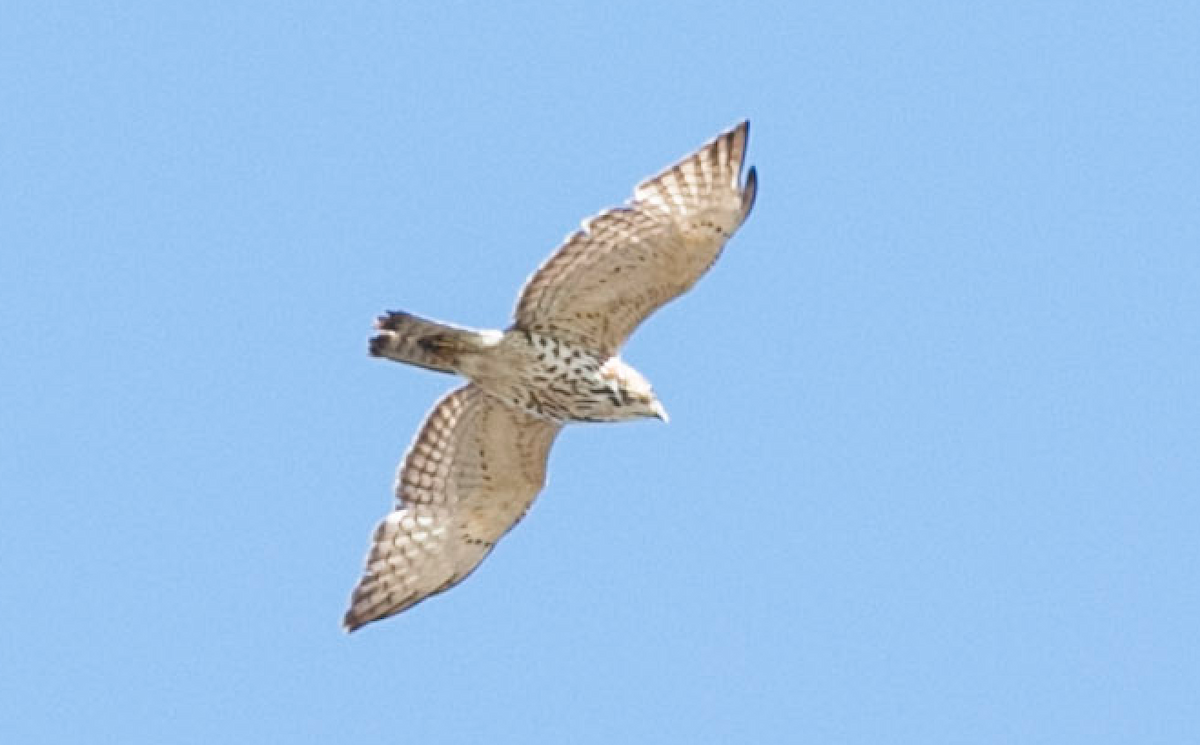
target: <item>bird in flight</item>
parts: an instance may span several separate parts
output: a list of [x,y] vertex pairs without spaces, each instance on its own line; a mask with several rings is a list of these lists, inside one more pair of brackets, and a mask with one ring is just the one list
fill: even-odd
[[639,324],[661,306],[690,289],[718,257],[724,245],[743,223],[755,201],[757,178],[753,167],[742,177],[749,123],[744,121],[635,188],[633,198],[624,206],[609,209],[584,222],[531,276],[519,295],[512,325],[505,331],[468,329],[393,311],[378,318],[369,354],[466,378],[470,382],[443,396],[430,411],[404,457],[397,474],[395,508],[376,527],[362,577],[354,590],[342,624],[348,631],[395,614],[462,581],[524,515],[544,484],[548,452],[561,427],[571,422],[607,422],[649,417],[668,419],[648,380],[617,356],[622,345]]

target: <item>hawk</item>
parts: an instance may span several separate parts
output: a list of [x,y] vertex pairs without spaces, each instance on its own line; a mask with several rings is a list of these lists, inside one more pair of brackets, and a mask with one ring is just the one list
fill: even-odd
[[464,579],[524,515],[544,484],[548,452],[564,424],[668,417],[647,380],[617,356],[622,344],[640,323],[662,305],[690,289],[715,260],[754,206],[757,182],[754,167],[741,179],[749,126],[745,120],[637,187],[630,202],[587,219],[531,276],[518,297],[513,324],[505,331],[466,329],[394,311],[379,318],[369,346],[370,355],[466,377],[470,382],[442,397],[427,416],[400,465],[396,481],[396,507],[375,529],[363,576],[355,589],[342,625],[349,631],[402,611]]

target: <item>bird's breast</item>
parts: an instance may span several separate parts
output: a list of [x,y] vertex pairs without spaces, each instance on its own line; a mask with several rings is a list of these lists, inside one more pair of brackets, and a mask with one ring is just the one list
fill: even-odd
[[572,421],[603,421],[620,419],[620,398],[613,386],[601,376],[601,369],[606,359],[587,349],[544,334],[515,330],[508,332],[504,341],[471,378],[491,394],[511,405],[538,416],[564,423]]

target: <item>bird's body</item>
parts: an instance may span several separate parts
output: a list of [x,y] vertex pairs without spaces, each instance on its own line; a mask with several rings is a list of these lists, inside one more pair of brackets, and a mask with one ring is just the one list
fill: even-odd
[[471,382],[443,397],[430,412],[401,464],[396,483],[397,507],[377,527],[363,578],[355,589],[343,624],[350,630],[401,611],[463,580],[525,512],[543,486],[548,452],[563,424],[654,417],[665,420],[667,415],[646,379],[618,357],[619,348],[640,322],[663,304],[688,290],[710,266],[753,207],[757,184],[754,168],[741,180],[748,127],[745,121],[637,188],[629,205],[605,211],[585,223],[532,276],[519,296],[513,325],[503,332],[465,329],[397,311],[379,318],[370,354],[466,378]]
[[556,423],[618,421],[647,416],[666,416],[654,407],[652,388],[638,372],[616,357],[604,355],[577,342],[565,341],[552,335],[514,328],[505,332],[462,329],[419,318],[406,313],[392,313],[380,318],[376,324],[383,332],[373,340],[373,354],[434,369],[455,372],[467,378],[501,402]]

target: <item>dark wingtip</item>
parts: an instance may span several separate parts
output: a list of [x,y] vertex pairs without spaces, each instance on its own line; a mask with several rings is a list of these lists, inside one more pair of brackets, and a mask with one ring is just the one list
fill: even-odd
[[[740,157],[744,160],[749,129],[749,119],[744,119],[720,132],[706,147],[719,143],[728,148],[735,153],[740,149]],[[740,162],[736,164],[740,167]]]
[[756,168],[752,165],[748,170],[744,186],[742,192],[742,205],[743,217],[749,214],[754,205],[756,199],[758,182]]

